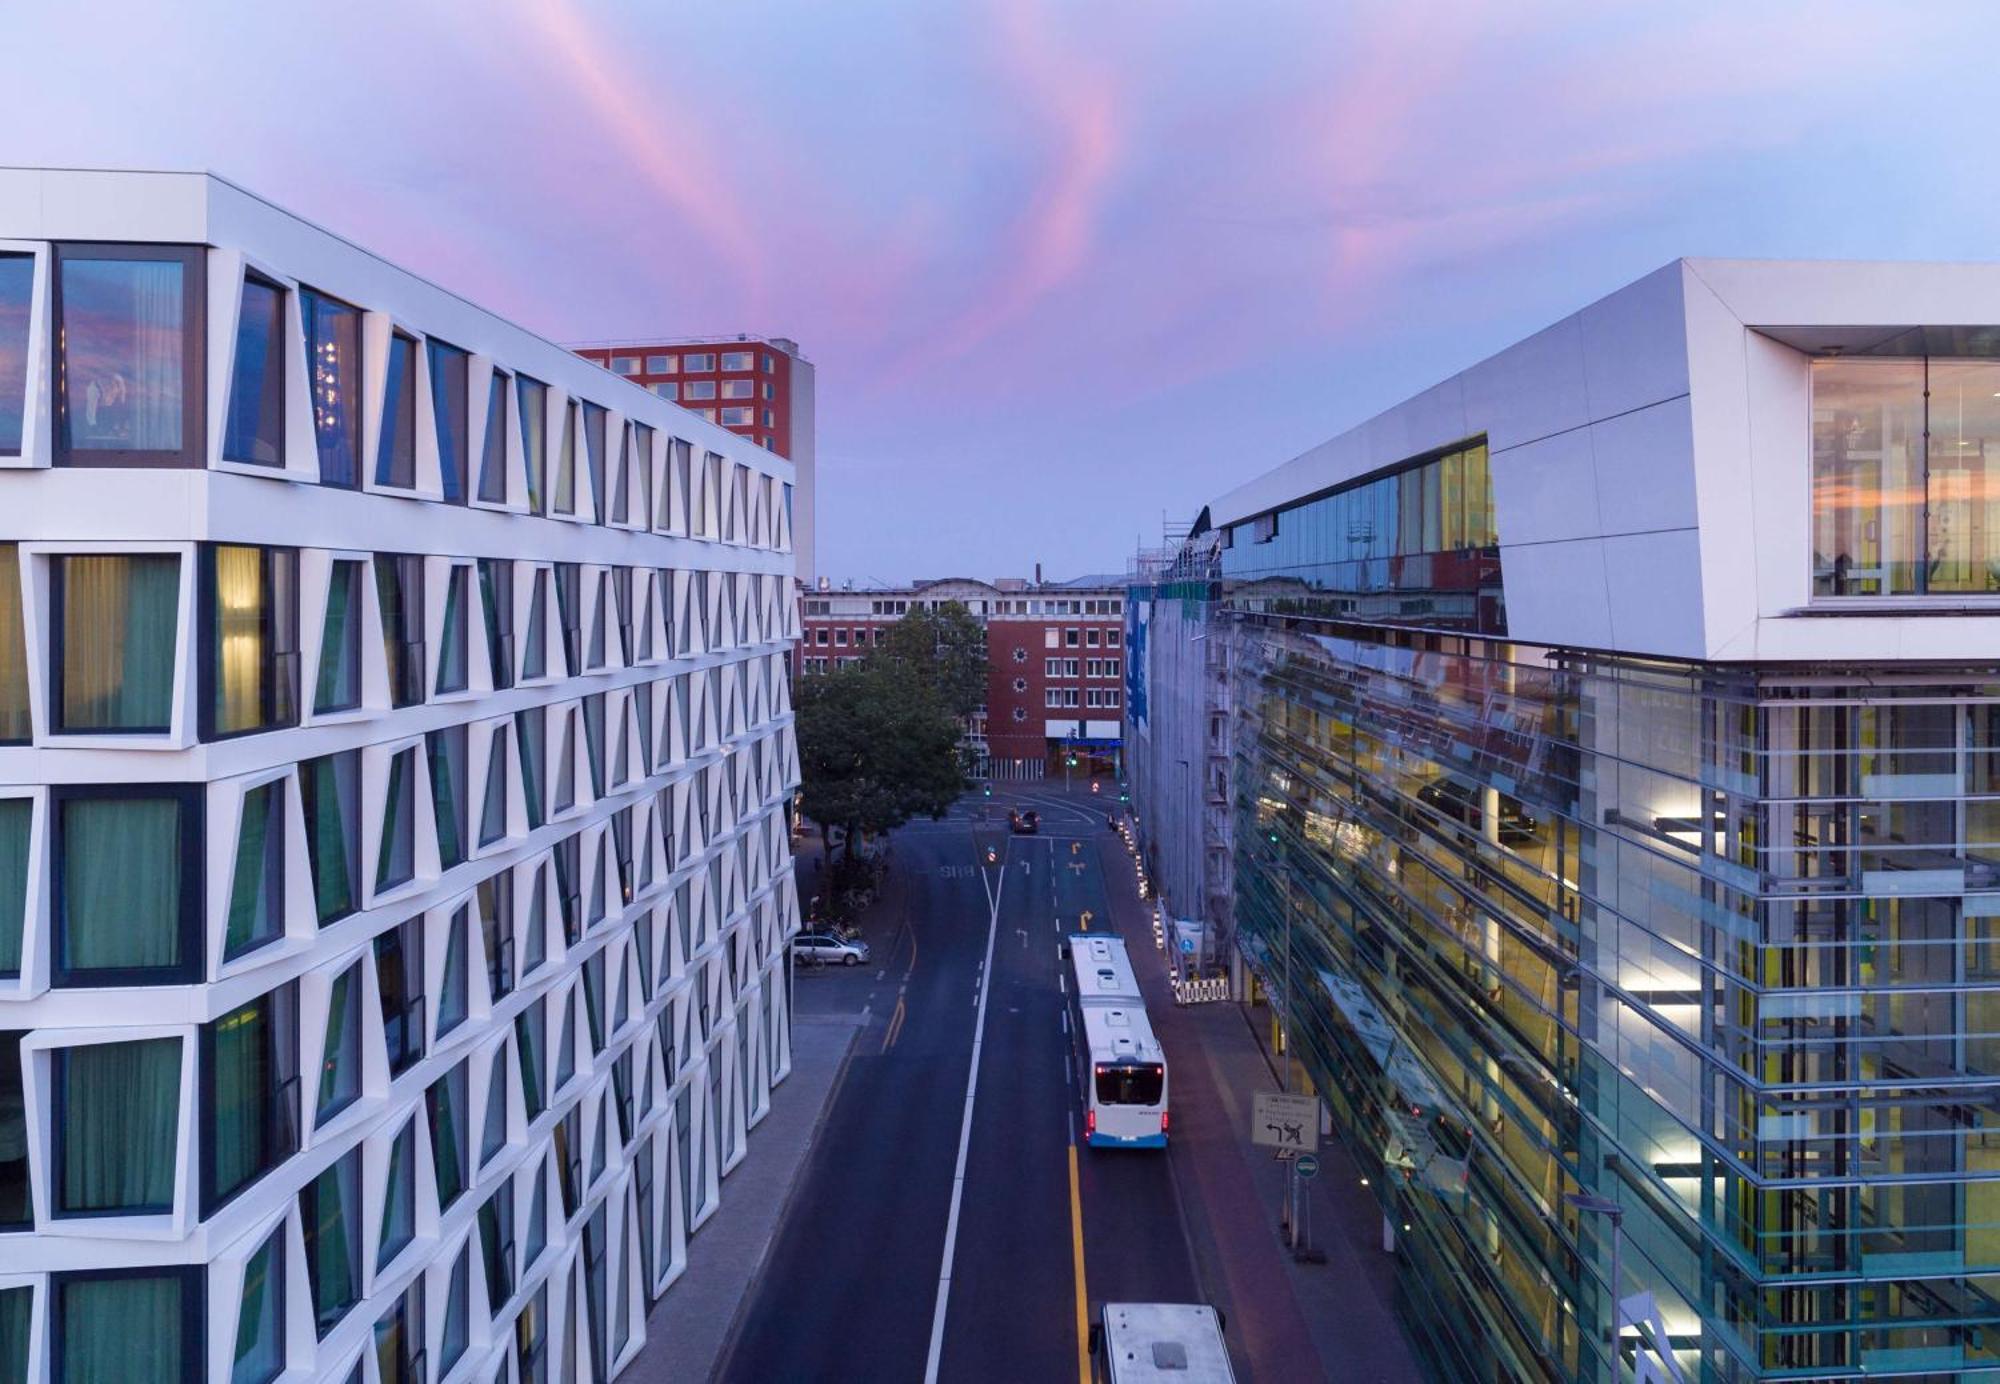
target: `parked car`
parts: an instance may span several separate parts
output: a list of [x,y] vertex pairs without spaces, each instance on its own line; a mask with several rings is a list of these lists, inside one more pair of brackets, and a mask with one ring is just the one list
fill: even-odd
[[[1483,833],[1483,790],[1455,778],[1440,778],[1422,786],[1417,795],[1419,800],[1440,813],[1459,822],[1475,833]],[[1499,807],[1498,839],[1505,844],[1521,844],[1535,839],[1539,824],[1521,801],[1502,792],[1498,795]]]
[[1009,815],[1010,829],[1014,834],[1037,834],[1039,829],[1039,815],[1036,810],[1030,809],[1025,811],[1011,810]]
[[866,942],[857,938],[851,939],[828,933],[802,933],[793,939],[791,946],[795,961],[819,965],[859,965],[868,961],[870,952]]

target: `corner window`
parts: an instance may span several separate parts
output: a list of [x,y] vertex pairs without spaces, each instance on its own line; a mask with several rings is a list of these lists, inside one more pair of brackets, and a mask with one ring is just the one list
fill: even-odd
[[297,724],[299,683],[297,551],[229,545],[204,545],[200,570],[200,608],[205,616],[201,635],[208,645],[203,663],[203,737],[209,740]]
[[510,376],[497,368],[491,375],[478,485],[478,498],[483,502],[504,503],[506,499],[506,442]]
[[416,344],[413,338],[401,332],[391,332],[376,461],[375,482],[378,486],[407,490],[415,489]]
[[297,1018],[294,986],[287,985],[254,1000],[202,1027],[200,1036],[201,1090],[202,1207],[206,1216],[290,1156],[298,1147],[299,1094]]
[[204,466],[203,251],[195,247],[60,245],[56,247],[54,309],[56,462],[74,466]]
[[439,452],[443,498],[447,503],[463,505],[466,501],[469,460],[468,411],[468,356],[464,351],[432,338],[426,342],[433,410]]
[[0,254],[0,455],[17,455],[23,450],[30,316],[35,262],[31,255]]
[[76,733],[165,733],[171,729],[178,618],[179,558],[160,555],[69,555],[56,558],[52,569],[55,636],[53,701],[58,731]]
[[241,298],[222,457],[226,460],[276,467],[284,465],[284,366],[285,290],[254,274],[246,276]]
[[317,715],[357,708],[361,703],[362,687],[360,648],[363,616],[360,560],[335,560],[330,567],[314,705]]
[[200,975],[200,926],[201,798],[197,786],[66,786],[53,789],[56,985],[64,986],[188,984]]
[[27,743],[32,737],[31,707],[22,602],[18,545],[0,542],[0,743]]
[[360,861],[360,751],[347,751],[300,762],[299,773],[309,858],[320,925],[325,926],[351,914],[359,907]]
[[362,436],[359,403],[362,374],[360,309],[310,289],[299,289],[321,483],[346,488],[358,487]]
[[168,1267],[51,1274],[51,1384],[91,1384],[105,1380],[145,1380],[152,1384],[193,1384],[203,1377],[203,1270],[199,1267]]
[[60,1048],[53,1053],[54,1100],[54,1164],[51,1188],[57,1216],[165,1214],[172,1210],[175,1189],[182,1043],[177,1037]]
[[361,1297],[361,1151],[358,1147],[327,1168],[300,1192],[300,1208],[316,1332],[323,1339]]

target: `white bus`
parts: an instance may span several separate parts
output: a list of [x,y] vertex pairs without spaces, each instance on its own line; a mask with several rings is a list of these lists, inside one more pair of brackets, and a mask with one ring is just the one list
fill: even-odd
[[1222,1314],[1207,1305],[1150,1303],[1144,1304],[1106,1303],[1100,1318],[1089,1330],[1089,1349],[1093,1362],[1093,1379],[1100,1384],[1234,1384],[1235,1379],[1224,1340]]
[[1168,1138],[1169,1098],[1167,1065],[1163,1049],[1153,1034],[1123,942],[1107,935],[1081,934],[1069,938],[1071,969],[1069,1016],[1081,1102],[1085,1144],[1096,1147],[1164,1147]]

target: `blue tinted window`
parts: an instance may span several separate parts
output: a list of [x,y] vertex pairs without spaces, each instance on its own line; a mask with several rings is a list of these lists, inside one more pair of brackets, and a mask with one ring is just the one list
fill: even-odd
[[468,356],[463,350],[431,339],[427,344],[431,392],[440,460],[443,495],[448,503],[464,503],[467,491],[469,441],[467,427],[468,389]]
[[283,341],[284,290],[254,277],[246,279],[239,318],[223,457],[229,460],[276,466],[283,464]]
[[414,340],[400,333],[391,336],[378,451],[376,485],[412,490],[415,485],[415,370]]
[[360,310],[306,288],[300,294],[322,483],[350,487],[357,485],[361,432],[359,398],[361,373]]
[[61,314],[59,375],[64,439],[71,452],[179,453],[183,448],[187,332],[185,266],[175,259],[64,257],[60,263]]
[[33,276],[33,258],[25,255],[0,255],[0,453],[19,453],[22,449],[30,304]]

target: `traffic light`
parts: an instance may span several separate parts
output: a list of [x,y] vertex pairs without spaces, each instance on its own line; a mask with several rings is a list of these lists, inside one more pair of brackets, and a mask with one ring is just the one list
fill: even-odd
[[990,784],[983,785],[984,796],[991,797],[993,791]]
[[1075,767],[1078,762],[1077,757],[1071,754],[1067,759],[1067,765],[1070,767]]

